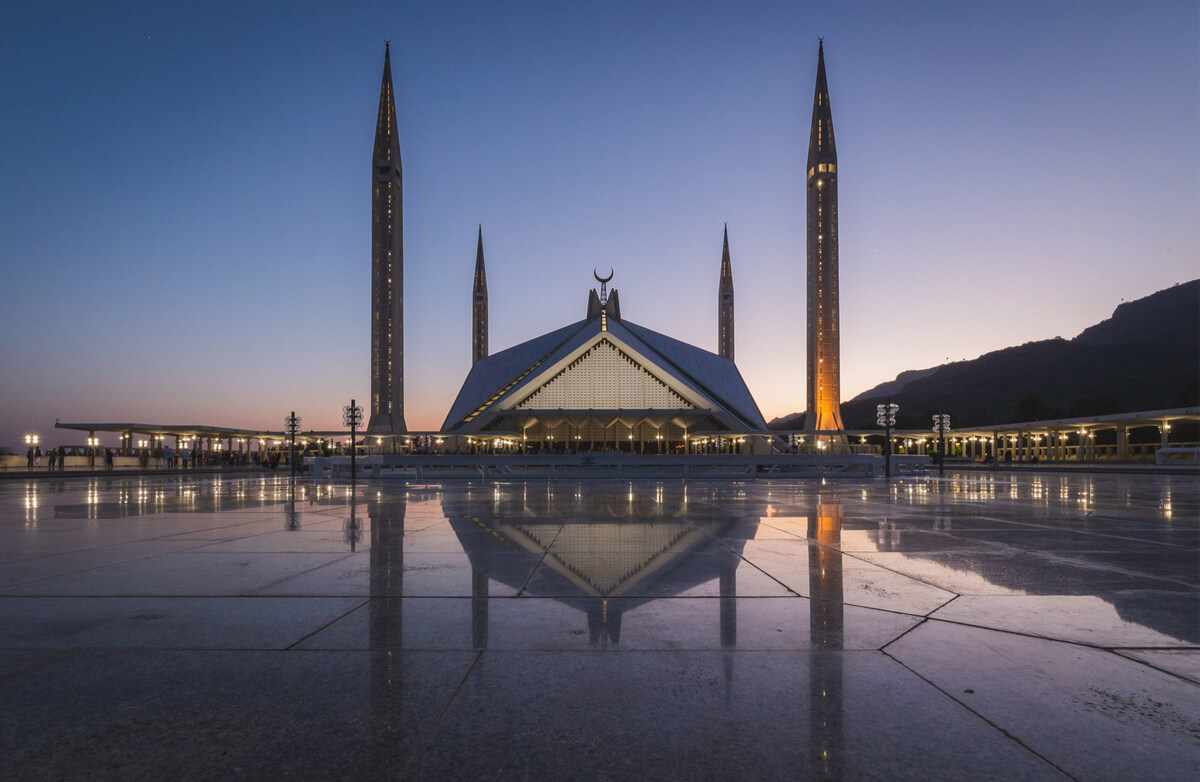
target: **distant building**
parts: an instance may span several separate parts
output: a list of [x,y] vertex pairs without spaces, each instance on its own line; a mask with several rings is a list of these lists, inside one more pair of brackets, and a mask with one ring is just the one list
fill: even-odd
[[[839,319],[837,158],[822,42],[819,46],[818,62],[807,165],[807,411],[804,427],[808,432],[840,432],[844,429],[840,413],[840,352]],[[818,436],[817,441],[845,443],[845,435],[833,434],[828,437]]]
[[377,435],[400,434],[407,431],[404,414],[403,265],[403,205],[401,160],[390,63],[390,46],[385,46],[385,57],[372,162],[372,237],[371,394],[368,433]]
[[586,319],[475,361],[441,428],[443,435],[461,435],[523,449],[578,450],[619,450],[668,453],[695,446],[699,437],[709,447],[749,451],[751,444],[738,436],[765,430],[767,425],[733,361],[622,319],[617,291],[608,292],[606,285],[611,276],[590,292]]

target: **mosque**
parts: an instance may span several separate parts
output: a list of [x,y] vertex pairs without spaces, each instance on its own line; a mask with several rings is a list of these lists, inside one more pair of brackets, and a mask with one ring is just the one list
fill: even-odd
[[[734,289],[728,235],[725,230],[718,294],[718,351],[713,353],[623,319],[617,290],[607,287],[613,275],[595,276],[600,287],[589,292],[583,319],[496,353],[489,353],[487,283],[480,226],[475,267],[472,315],[472,366],[438,433],[419,433],[446,451],[626,451],[646,454],[765,452],[788,447],[771,432],[734,362]],[[415,444],[404,414],[404,285],[402,161],[390,61],[390,46],[386,46],[372,158],[372,197],[371,384],[365,446],[395,453]],[[807,169],[807,412],[804,432],[818,448],[846,444],[840,413],[838,293],[837,160],[822,44],[819,49]],[[174,437],[175,451],[192,450],[199,457],[225,451],[247,462],[255,445],[261,457],[284,446],[287,436],[278,431],[133,423],[56,423],[56,428],[87,431],[89,452],[96,453],[99,431],[120,432],[122,459],[159,450]],[[348,432],[308,430],[303,435],[328,448]]]
[[[600,287],[589,292],[584,319],[491,355],[488,349],[488,301],[481,226],[477,246],[472,309],[472,367],[440,429],[440,442],[450,450],[492,449],[570,451],[615,450],[655,453],[708,451],[741,452],[775,447],[763,417],[734,362],[734,290],[728,236],[725,230],[718,295],[718,353],[713,353],[623,319],[617,290],[607,288],[613,274],[595,275]],[[390,62],[390,48],[386,48],[373,157],[372,288],[372,392],[368,433],[381,439],[405,434],[403,401],[403,278],[402,173]],[[838,274],[836,155],[822,44],[819,49],[807,172],[808,270],[808,431],[831,442],[845,443],[839,409]]]

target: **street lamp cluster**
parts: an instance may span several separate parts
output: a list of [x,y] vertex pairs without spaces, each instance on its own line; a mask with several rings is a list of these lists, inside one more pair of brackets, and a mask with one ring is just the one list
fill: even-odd
[[350,440],[351,452],[351,476],[352,482],[356,481],[356,473],[357,429],[362,425],[364,413],[363,408],[357,405],[355,399],[351,399],[350,405],[343,407],[343,424],[350,428],[351,436]]
[[885,428],[885,476],[889,481],[891,477],[891,448],[892,429],[896,423],[896,415],[899,410],[899,405],[892,403],[889,398],[886,403],[877,405],[877,424]]
[[944,476],[945,448],[945,437],[950,431],[950,414],[938,413],[932,416],[933,422],[933,432],[938,435],[938,454],[939,476]]

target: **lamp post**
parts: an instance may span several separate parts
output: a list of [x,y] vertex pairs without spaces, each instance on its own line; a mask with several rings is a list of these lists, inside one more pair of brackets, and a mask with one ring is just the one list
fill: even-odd
[[364,412],[362,407],[356,405],[356,401],[352,399],[350,405],[343,407],[343,424],[350,428],[351,436],[351,473],[352,483],[356,482],[356,436],[357,428],[362,424]]
[[937,413],[932,416],[933,422],[933,432],[938,435],[938,449],[939,477],[944,476],[945,442],[945,436],[950,432],[950,418],[949,414]]
[[284,419],[284,428],[289,440],[289,460],[291,476],[294,478],[296,474],[295,445],[295,439],[300,430],[302,419],[296,415],[292,410],[291,414]]
[[34,466],[34,453],[40,440],[39,435],[32,433],[25,434],[24,441],[27,446],[27,465],[28,469],[32,470]]
[[890,455],[891,449],[892,429],[895,425],[899,406],[890,402],[890,397],[885,404],[877,405],[877,424],[885,428],[885,474],[887,481],[891,478]]

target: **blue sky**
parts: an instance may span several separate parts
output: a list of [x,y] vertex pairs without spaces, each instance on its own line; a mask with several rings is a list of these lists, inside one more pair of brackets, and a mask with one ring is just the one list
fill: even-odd
[[5,4],[0,13],[0,332],[0,445],[14,446],[30,428],[57,442],[80,438],[52,432],[53,419],[194,423],[272,428],[293,408],[314,428],[337,428],[342,404],[369,391],[370,159],[385,39],[391,39],[404,172],[407,421],[414,430],[439,426],[470,365],[470,292],[477,223],[483,223],[490,289],[492,350],[501,349],[583,317],[593,267],[613,267],[626,319],[714,350],[722,225],[728,223],[737,293],[737,362],[767,419],[804,408],[804,167],[819,35],[824,37],[839,158],[843,391],[845,399],[896,374],[1036,339],[1073,336],[1126,300],[1196,277],[1200,264],[1200,15],[1194,2],[830,3],[36,3]]

